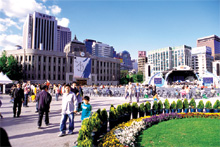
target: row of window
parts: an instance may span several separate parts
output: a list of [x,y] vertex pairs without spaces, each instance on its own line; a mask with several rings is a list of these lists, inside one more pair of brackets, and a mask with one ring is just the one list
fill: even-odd
[[65,80],[65,75],[64,74],[62,75],[58,74],[57,79],[56,79],[56,75],[54,74],[53,74],[52,78],[50,74],[48,74],[47,78],[45,73],[44,75],[43,73],[43,77],[42,78],[44,79],[41,79],[41,74],[38,74],[38,76],[33,75],[35,74],[30,75],[32,74],[24,74],[24,79],[31,80],[61,80]]

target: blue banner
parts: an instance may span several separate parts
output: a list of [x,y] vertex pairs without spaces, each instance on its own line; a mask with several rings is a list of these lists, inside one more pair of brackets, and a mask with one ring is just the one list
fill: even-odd
[[204,77],[203,79],[203,83],[206,84],[212,84],[213,82],[213,77]]
[[162,78],[154,78],[154,84],[162,84]]

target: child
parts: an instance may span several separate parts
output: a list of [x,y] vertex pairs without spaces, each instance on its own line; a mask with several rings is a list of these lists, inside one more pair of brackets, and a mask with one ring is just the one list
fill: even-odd
[[84,119],[90,117],[90,112],[91,114],[92,107],[89,103],[90,99],[88,96],[86,96],[83,98],[83,102],[81,106],[82,110],[81,120],[83,121]]
[[153,98],[154,102],[155,101],[159,100],[158,95],[155,91],[155,94]]

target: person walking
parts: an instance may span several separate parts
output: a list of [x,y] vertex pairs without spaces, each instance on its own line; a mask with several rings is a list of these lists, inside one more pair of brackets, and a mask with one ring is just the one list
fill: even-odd
[[[14,102],[13,109],[13,113],[14,113],[13,117],[16,117],[16,110],[17,112],[17,118],[18,117],[20,117],[21,111],[22,103],[24,99],[24,91],[21,87],[21,85],[22,84],[18,83],[16,88],[14,88],[13,93]],[[18,112],[17,110],[17,106],[18,108]]]
[[24,84],[24,100],[23,107],[29,107],[28,104],[28,97],[30,90],[28,85],[26,84]]
[[128,103],[132,103],[132,99],[133,85],[130,83],[132,82],[129,82],[128,89],[129,96],[130,98],[130,102]]
[[62,103],[62,109],[61,116],[62,114],[60,125],[60,131],[61,131],[59,135],[57,136],[60,137],[65,136],[66,134],[66,123],[68,117],[69,119],[69,129],[68,133],[69,135],[73,134],[74,126],[74,113],[76,113],[77,112],[78,104],[76,96],[73,92],[70,91],[71,88],[70,85],[67,84],[65,87],[65,91],[67,91],[63,94]]
[[55,97],[55,98],[57,102],[60,94],[60,87],[59,89],[58,85],[56,85],[55,94],[56,92]]
[[39,113],[38,122],[38,129],[41,129],[42,119],[45,112],[45,123],[48,127],[49,123],[49,113],[50,105],[52,98],[50,94],[48,92],[48,86],[44,85],[42,85],[42,90],[37,96],[36,100],[38,103],[38,109]]
[[136,83],[135,92],[135,94],[137,102],[139,102],[140,92],[141,89],[140,88],[139,83]]

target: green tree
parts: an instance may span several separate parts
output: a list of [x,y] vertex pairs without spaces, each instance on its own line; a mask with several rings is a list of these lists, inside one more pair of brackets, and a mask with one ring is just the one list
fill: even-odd
[[3,51],[2,53],[2,57],[0,57],[0,72],[3,72],[5,75],[7,71],[7,58],[6,51]]
[[8,77],[12,80],[18,80],[22,79],[23,74],[22,73],[22,69],[21,65],[19,65],[17,61],[14,57],[15,56],[10,55],[12,56],[10,56],[7,58],[8,62],[7,61],[8,68],[7,73],[6,73]]
[[3,50],[2,55],[0,58],[0,72],[2,72],[8,76],[11,80],[21,80],[23,75],[22,70],[21,64],[20,66],[17,61],[12,55],[8,57],[7,58],[7,54],[5,50],[4,52]]

